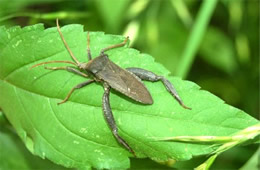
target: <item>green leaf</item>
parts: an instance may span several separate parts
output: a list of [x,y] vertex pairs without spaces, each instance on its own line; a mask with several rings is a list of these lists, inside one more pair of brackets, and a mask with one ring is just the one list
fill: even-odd
[[[31,66],[40,62],[56,60],[71,60],[71,59],[60,38],[56,28],[44,29],[43,25],[39,24],[23,28],[15,27],[8,29],[0,26],[0,106],[29,150],[34,154],[43,158],[47,158],[56,163],[66,167],[85,168],[128,168],[130,164],[128,157],[132,155],[116,141],[103,117],[101,100],[103,93],[102,84],[94,83],[73,93],[68,102],[58,106],[57,103],[64,99],[70,89],[86,79],[65,71],[52,71],[39,67],[29,70]],[[229,135],[247,127],[258,123],[258,121],[240,110],[226,104],[220,99],[206,91],[200,90],[199,86],[191,82],[168,76],[169,72],[160,64],[156,63],[152,57],[146,54],[141,54],[137,51],[126,47],[122,47],[108,51],[109,58],[122,67],[138,67],[150,70],[160,75],[166,76],[174,85],[186,105],[192,108],[192,110],[183,109],[167,91],[161,82],[144,82],[154,99],[154,105],[142,105],[112,90],[110,101],[113,113],[119,129],[119,133],[135,151],[139,158],[148,158],[161,162],[171,160],[183,161],[188,160],[195,156],[207,154],[217,149],[204,145],[173,142],[156,142],[150,139],[156,137],[208,135],[221,136]],[[86,34],[81,25],[69,25],[62,28],[63,34],[75,56],[81,61],[87,61],[86,49],[87,45]],[[97,56],[102,48],[122,42],[125,37],[113,35],[106,35],[100,32],[90,32],[90,44],[92,56]],[[51,64],[56,67],[65,64]]]
[[166,161],[166,163],[162,162],[158,163],[151,160],[147,158],[146,159],[142,159],[132,158],[131,161],[131,168],[128,170],[137,170],[144,169],[142,170],[147,169],[152,169],[165,170],[172,169]]
[[6,127],[2,127],[1,125],[0,132],[0,162],[0,168],[1,170],[8,169],[16,170],[20,169],[24,170],[43,169],[51,169],[60,170],[67,169],[52,163],[48,160],[44,160],[34,156],[25,148],[22,142],[19,138],[14,132],[13,129]]

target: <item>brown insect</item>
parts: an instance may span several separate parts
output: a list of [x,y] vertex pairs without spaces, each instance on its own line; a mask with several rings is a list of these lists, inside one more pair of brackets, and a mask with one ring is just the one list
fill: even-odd
[[91,52],[89,46],[90,43],[89,32],[87,40],[88,40],[87,50],[89,62],[80,63],[77,59],[73,54],[66,42],[61,32],[59,24],[57,18],[56,22],[58,31],[63,42],[74,62],[70,61],[53,61],[43,62],[32,66],[31,68],[34,68],[44,64],[55,63],[66,63],[71,64],[76,66],[77,68],[67,66],[63,67],[45,67],[45,69],[54,70],[66,70],[84,77],[93,77],[93,79],[83,82],[73,87],[64,100],[57,104],[65,103],[69,98],[75,89],[79,89],[88,85],[94,82],[99,82],[103,83],[104,89],[104,93],[102,101],[102,104],[104,116],[113,134],[119,143],[121,144],[132,153],[135,155],[135,153],[133,150],[123,138],[119,136],[117,126],[113,116],[112,111],[110,105],[109,96],[111,88],[114,89],[138,102],[145,104],[153,104],[153,100],[149,92],[142,82],[141,80],[145,80],[153,82],[162,81],[162,82],[170,94],[178,101],[180,105],[186,109],[191,109],[184,105],[181,99],[177,93],[174,87],[169,80],[165,79],[163,76],[159,76],[152,72],[139,68],[128,68],[124,69],[120,67],[111,61],[108,56],[105,52],[111,49],[121,47],[125,45],[128,40],[128,36],[122,43],[110,46],[101,50],[100,55],[92,60]]

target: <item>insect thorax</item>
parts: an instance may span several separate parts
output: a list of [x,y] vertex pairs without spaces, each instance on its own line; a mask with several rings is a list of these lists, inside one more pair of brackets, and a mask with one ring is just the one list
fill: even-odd
[[107,55],[101,55],[92,60],[87,63],[85,70],[93,74],[95,74],[100,71],[103,70],[103,69],[109,60]]

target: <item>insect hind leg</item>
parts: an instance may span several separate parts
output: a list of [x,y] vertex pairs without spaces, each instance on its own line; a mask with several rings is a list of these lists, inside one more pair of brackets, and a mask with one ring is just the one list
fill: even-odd
[[110,88],[108,84],[104,83],[104,90],[105,90],[102,101],[102,104],[104,116],[114,136],[120,144],[121,144],[129,151],[135,156],[135,152],[133,150],[122,137],[120,137],[118,133],[118,129],[110,106]]
[[158,81],[162,81],[162,82],[167,90],[178,102],[182,107],[186,109],[190,109],[191,111],[191,108],[190,108],[185,105],[184,104],[177,92],[172,83],[164,77],[163,76],[159,76],[152,72],[144,69],[138,68],[129,68],[125,69],[132,73],[139,77],[140,79],[149,81],[154,82]]

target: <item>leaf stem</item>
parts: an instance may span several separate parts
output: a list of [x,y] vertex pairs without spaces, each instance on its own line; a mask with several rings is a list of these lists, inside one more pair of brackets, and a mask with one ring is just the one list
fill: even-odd
[[252,140],[257,138],[260,134],[260,124],[256,124],[256,125],[251,126],[244,129],[238,132],[231,136],[181,136],[162,138],[154,138],[155,140],[160,141],[169,141],[180,142],[199,143],[205,143],[214,144],[211,146],[216,146],[222,143],[222,145],[218,147],[215,151],[212,152],[210,157],[203,163],[196,168],[194,169],[199,170],[208,170],[218,155],[222,153],[227,150],[231,149],[233,147],[243,143],[249,140]]
[[195,168],[197,170],[205,170],[209,169],[212,164],[217,156],[225,151],[230,149],[233,147],[243,143],[247,141],[248,140],[253,139],[260,135],[260,124],[256,124],[258,125],[251,126],[241,131],[240,131],[233,136],[231,136],[236,138],[233,141],[225,143],[226,144],[221,145],[218,149],[214,151],[212,156],[202,164]]
[[[256,124],[256,125],[251,126],[244,129],[238,132],[231,136],[181,136],[169,137],[157,138],[153,138],[154,140],[159,141],[167,141],[182,142],[199,143],[220,144],[236,143],[236,145],[244,142],[248,140],[253,139],[259,135],[260,135],[260,124]],[[221,146],[219,149],[214,152],[214,153],[220,151]]]

